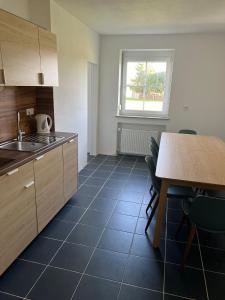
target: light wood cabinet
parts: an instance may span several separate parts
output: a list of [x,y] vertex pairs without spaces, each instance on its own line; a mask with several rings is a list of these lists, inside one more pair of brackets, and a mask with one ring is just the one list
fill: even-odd
[[36,193],[37,216],[38,222],[38,231],[40,232],[56,214],[60,210],[64,204],[63,189],[63,168],[62,145],[52,150],[42,156],[36,158],[34,162],[35,185]]
[[2,10],[0,10],[0,40],[2,60],[4,72],[5,85],[10,86],[35,86],[39,85],[40,67],[39,41],[38,38],[38,27],[33,24],[13,15]]
[[1,44],[0,47],[0,86],[3,86],[5,83],[4,77],[4,73],[2,59],[1,48]]
[[32,240],[37,234],[36,204],[35,203],[34,175],[33,168],[33,162],[30,162],[21,167],[12,171],[7,174],[0,177],[0,229],[0,276],[7,268]]
[[39,41],[40,49],[41,65],[42,81],[42,85],[45,86],[57,86],[58,84],[58,70],[57,51],[57,47],[56,38],[55,34],[52,33],[45,30],[41,28],[39,28]]
[[78,180],[78,157],[77,159],[78,153],[78,140],[79,139],[75,138],[63,145],[63,151],[64,171],[64,193],[65,201],[66,203],[77,190]]

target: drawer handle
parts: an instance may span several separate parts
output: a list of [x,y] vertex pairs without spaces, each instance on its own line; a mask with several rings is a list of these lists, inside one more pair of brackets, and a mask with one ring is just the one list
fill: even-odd
[[23,187],[27,188],[25,189],[27,189],[34,185],[34,181],[32,181]]
[[74,139],[71,139],[71,141],[70,139],[68,143],[70,143],[74,142]]
[[44,73],[40,72],[42,73],[38,73],[39,80],[39,84],[42,85],[44,84]]
[[44,156],[45,155],[42,155],[36,158],[34,159],[37,161],[41,160]]
[[0,69],[0,74],[1,72],[0,77],[1,81],[0,84],[5,84],[5,76],[4,69]]
[[7,173],[8,176],[10,176],[18,172],[18,169],[15,169]]

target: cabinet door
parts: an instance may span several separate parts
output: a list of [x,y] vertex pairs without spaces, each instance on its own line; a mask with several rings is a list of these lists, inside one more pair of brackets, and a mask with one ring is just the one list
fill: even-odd
[[78,140],[79,139],[75,138],[63,145],[63,150],[64,170],[64,197],[66,202],[68,201],[73,194],[77,191],[78,177],[78,148]]
[[37,221],[36,214],[35,193],[34,184],[33,161],[0,177],[0,189],[1,193],[0,202],[0,255],[0,276],[7,268],[26,247],[33,239],[37,234]]
[[57,49],[56,36],[52,33],[40,28],[39,29],[39,37],[40,51],[41,63],[42,81],[42,85],[45,86],[57,86],[58,84],[58,68],[57,53]]
[[39,45],[38,38],[38,27],[33,24],[13,15],[2,10],[0,10],[0,41],[3,65],[5,80],[5,85],[18,86],[35,86],[39,85],[40,63]]
[[35,183],[36,193],[37,216],[38,222],[38,231],[40,232],[56,214],[60,210],[64,204],[63,197],[63,168],[62,149],[62,145],[41,156],[36,158],[34,162]]

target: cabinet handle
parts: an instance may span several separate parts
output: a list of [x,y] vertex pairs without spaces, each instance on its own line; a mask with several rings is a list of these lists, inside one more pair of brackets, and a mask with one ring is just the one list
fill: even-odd
[[34,159],[37,161],[41,160],[44,156],[45,155],[42,155],[36,158]]
[[27,189],[34,185],[34,181],[32,181],[23,187],[27,188],[25,189]]
[[72,139],[67,142],[70,143],[74,142],[74,139]]
[[39,80],[39,84],[43,85],[44,83],[44,73],[40,72],[42,73],[38,73]]
[[10,176],[18,172],[18,169],[15,169],[7,173],[8,176]]
[[5,84],[5,78],[4,69],[0,69],[0,84]]

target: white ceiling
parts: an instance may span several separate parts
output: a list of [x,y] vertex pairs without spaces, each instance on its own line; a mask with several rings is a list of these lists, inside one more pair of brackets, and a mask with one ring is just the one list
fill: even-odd
[[217,31],[225,31],[225,0],[54,0],[59,4],[83,22],[96,31],[102,34],[135,34],[158,33],[175,33],[194,32]]

